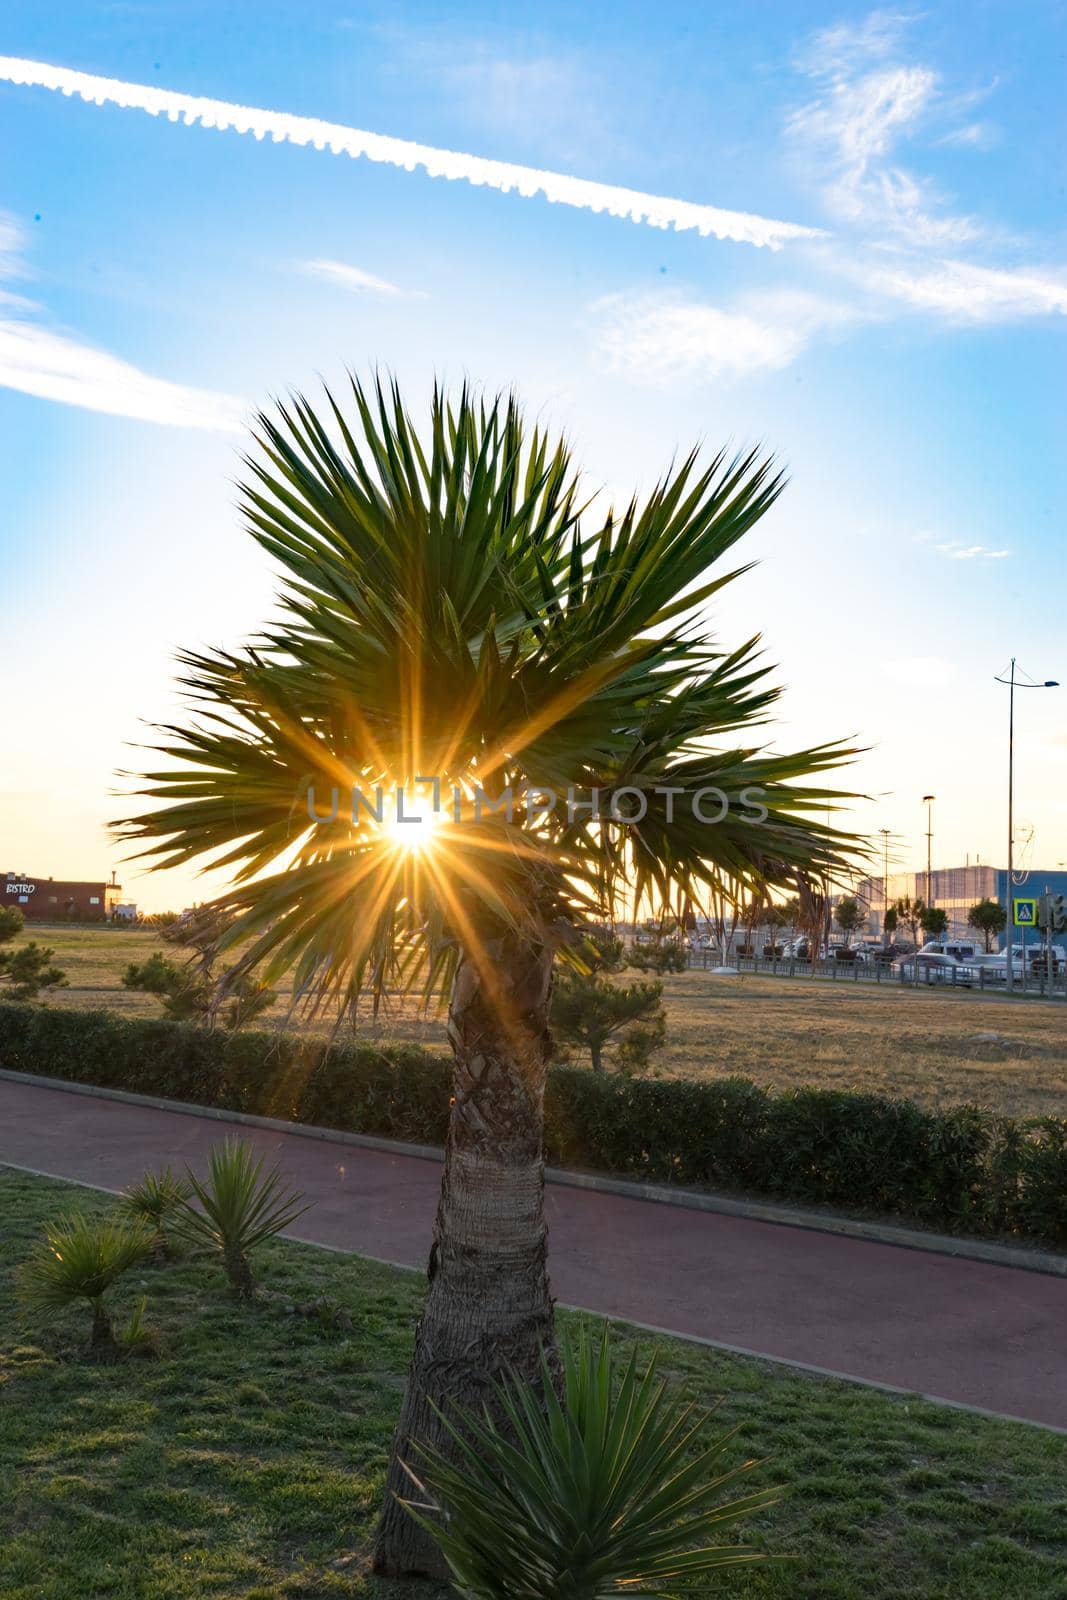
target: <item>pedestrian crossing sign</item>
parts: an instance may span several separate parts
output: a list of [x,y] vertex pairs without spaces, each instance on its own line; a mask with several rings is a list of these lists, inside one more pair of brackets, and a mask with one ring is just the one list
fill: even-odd
[[1037,905],[1036,898],[1013,898],[1013,925],[1019,927],[1035,927],[1037,923],[1036,909]]

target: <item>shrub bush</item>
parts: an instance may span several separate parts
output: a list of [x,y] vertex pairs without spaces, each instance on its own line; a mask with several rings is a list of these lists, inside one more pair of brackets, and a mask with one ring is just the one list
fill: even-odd
[[[587,1069],[559,1067],[550,1071],[545,1104],[545,1154],[551,1165],[596,1170],[648,1183],[685,1185],[879,1213],[942,1229],[990,1235],[1011,1234],[1060,1246],[1067,1244],[1067,1120],[1015,1121],[971,1105],[931,1112],[906,1099],[811,1087],[776,1093],[741,1077],[680,1082],[594,1074]],[[106,1012],[0,1005],[0,1067],[417,1143],[442,1144],[447,1127],[451,1072],[448,1058],[415,1046],[336,1043],[289,1034],[211,1032],[175,1022],[121,1018]]]

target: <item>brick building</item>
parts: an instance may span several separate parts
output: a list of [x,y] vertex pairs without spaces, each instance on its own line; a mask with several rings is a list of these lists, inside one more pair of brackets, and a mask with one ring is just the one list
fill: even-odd
[[35,877],[9,871],[4,875],[0,904],[17,906],[28,922],[60,921],[97,922],[109,919],[121,901],[122,890],[112,874],[112,881],[69,881]]

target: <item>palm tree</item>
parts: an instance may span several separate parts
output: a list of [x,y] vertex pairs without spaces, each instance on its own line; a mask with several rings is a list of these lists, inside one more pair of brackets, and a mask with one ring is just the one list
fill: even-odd
[[[710,639],[701,608],[744,569],[712,570],[779,496],[783,476],[759,453],[678,464],[644,501],[590,520],[567,445],[525,425],[515,401],[433,396],[428,434],[418,436],[396,387],[353,381],[348,412],[327,392],[320,416],[302,396],[258,419],[241,502],[250,533],[284,568],[281,617],[242,651],[181,655],[191,719],[163,731],[165,765],[142,780],[151,808],[117,825],[160,868],[206,858],[233,872],[232,886],[206,910],[219,924],[218,952],[238,953],[219,985],[219,1000],[253,971],[268,985],[290,971],[299,1003],[339,1015],[398,980],[448,992],[454,1092],[429,1279],[376,1548],[376,1570],[396,1575],[436,1569],[431,1543],[401,1508],[412,1441],[449,1449],[436,1407],[477,1406],[503,1372],[537,1381],[541,1350],[554,1340],[543,1209],[542,1129],[553,959],[572,952],[582,923],[628,908],[702,901],[724,877],[748,890],[834,869],[853,841],[822,818],[845,797],[814,785],[852,752],[837,744],[773,755],[751,743],[778,696],[757,656],[757,638],[726,652]],[[641,820],[595,819],[590,791],[620,792],[615,808]],[[694,791],[715,789],[726,799],[694,802]]]

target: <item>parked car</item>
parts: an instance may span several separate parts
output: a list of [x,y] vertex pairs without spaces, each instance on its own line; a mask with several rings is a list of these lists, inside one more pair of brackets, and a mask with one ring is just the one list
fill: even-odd
[[1031,969],[1036,975],[1051,968],[1052,973],[1058,977],[1062,976],[1067,968],[1067,953],[1062,946],[1052,943],[1050,961],[1048,948],[1044,945],[1033,948],[1029,953]]
[[940,954],[951,956],[958,961],[965,962],[972,961],[976,954],[976,946],[972,943],[968,943],[937,941],[929,941],[921,947],[920,953]]
[[937,983],[969,987],[979,980],[977,971],[974,967],[961,962],[952,956],[935,952],[920,951],[900,958],[893,963],[893,969],[909,981],[917,981],[932,984]]

